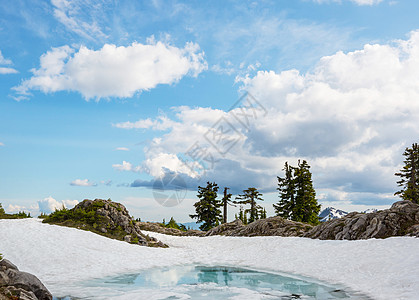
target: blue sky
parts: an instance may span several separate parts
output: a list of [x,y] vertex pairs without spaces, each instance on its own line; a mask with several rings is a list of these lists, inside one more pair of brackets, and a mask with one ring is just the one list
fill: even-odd
[[[34,213],[46,212],[63,203],[69,207],[86,198],[109,198],[124,203],[135,216],[150,220],[174,217],[180,221],[190,221],[197,186],[209,180],[216,181],[221,187],[230,186],[234,194],[253,185],[264,192],[266,209],[272,214],[272,203],[277,202],[276,176],[281,175],[285,160],[295,165],[298,159],[306,159],[312,167],[314,184],[320,204],[350,210],[387,207],[398,199],[392,196],[396,189],[394,173],[401,167],[403,149],[417,141],[419,112],[419,2],[412,0],[394,1],[382,0],[208,1],[51,1],[0,1],[0,201],[7,211],[28,210]],[[187,188],[180,204],[171,207],[159,205],[152,187],[156,178],[172,179],[178,176]],[[223,153],[217,151],[207,138],[219,120],[227,121],[235,130],[229,138],[238,143]],[[244,101],[228,111],[246,91],[261,109],[245,127],[235,116],[247,109]],[[181,160],[188,159],[188,151],[198,144],[212,160],[196,160],[193,172]],[[174,191],[165,191],[162,195],[172,195]]]

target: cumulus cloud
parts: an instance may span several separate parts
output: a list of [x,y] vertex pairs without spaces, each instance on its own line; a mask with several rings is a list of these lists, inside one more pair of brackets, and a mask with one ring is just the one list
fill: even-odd
[[207,64],[204,58],[204,53],[200,52],[199,45],[190,42],[186,44],[184,48],[179,48],[150,38],[146,44],[134,43],[128,46],[118,46],[111,44],[105,44],[100,50],[92,50],[82,45],[77,51],[69,46],[55,47],[40,57],[40,69],[32,69],[33,77],[22,82],[19,86],[12,88],[21,95],[29,95],[31,90],[39,90],[45,93],[56,92],[65,90],[78,92],[87,100],[94,98],[98,99],[112,97],[131,97],[136,93],[154,88],[159,84],[172,84],[177,82],[186,75],[195,76],[207,69]]
[[15,205],[9,204],[7,208],[7,212],[11,213],[15,213],[25,211],[26,209],[26,207],[25,206]]
[[53,197],[50,196],[48,197],[38,201],[38,205],[39,209],[40,212],[48,214],[55,211],[56,209],[60,209],[64,207],[67,208],[71,208],[80,203],[76,200],[64,200],[60,202],[53,198]]
[[[313,71],[303,74],[296,70],[289,70],[278,73],[274,71],[260,71],[255,75],[236,79],[260,108],[241,103],[229,112],[208,108],[178,107],[169,131],[151,141],[145,149],[146,158],[141,165],[141,170],[155,177],[161,177],[170,172],[184,174],[203,183],[207,180],[214,180],[221,185],[229,186],[239,190],[253,185],[267,192],[276,190],[276,176],[281,174],[285,162],[295,165],[298,159],[306,159],[312,167],[314,182],[320,198],[361,204],[372,203],[376,205],[384,205],[396,200],[392,195],[396,189],[394,173],[401,167],[403,149],[418,140],[419,132],[417,122],[419,115],[419,31],[415,31],[405,40],[392,41],[389,45],[365,45],[363,49],[347,53],[339,52],[321,59]],[[147,124],[154,124],[157,120],[148,120]],[[134,186],[148,184],[138,181]],[[346,195],[342,199],[336,195]]]
[[98,184],[89,181],[88,179],[77,179],[73,181],[70,184],[70,185],[75,186],[95,186]]
[[123,161],[122,164],[113,164],[112,167],[117,170],[120,171],[134,171],[135,169],[131,163],[126,161]]

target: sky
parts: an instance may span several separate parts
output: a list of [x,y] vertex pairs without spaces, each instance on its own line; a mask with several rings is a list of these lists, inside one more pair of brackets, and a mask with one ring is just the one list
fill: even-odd
[[[234,197],[249,187],[256,187],[262,192],[268,215],[273,215],[272,204],[278,201],[277,176],[282,176],[285,162],[295,166],[299,160],[308,160],[318,201],[323,208],[331,206],[350,211],[371,208],[386,208],[399,199],[393,195],[398,189],[395,174],[402,166],[404,149],[419,139],[419,2],[415,0],[337,0],[219,1],[115,1],[17,0],[0,2],[0,201],[7,212],[30,211],[33,215],[50,212],[63,205],[70,208],[83,199],[110,198],[127,206],[131,214],[144,220],[158,221],[172,217],[181,222],[191,221],[198,186],[205,186],[207,181],[217,182],[220,196],[226,186]],[[233,218],[237,208],[231,207],[229,218]]]

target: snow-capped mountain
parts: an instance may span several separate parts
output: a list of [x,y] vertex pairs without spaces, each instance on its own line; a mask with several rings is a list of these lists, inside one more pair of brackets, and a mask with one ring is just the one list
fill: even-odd
[[378,211],[378,209],[377,209],[372,208],[368,209],[364,211],[361,212],[363,213],[373,213]]
[[[327,208],[321,211],[319,215],[320,221],[321,222],[325,222],[329,220],[336,219],[346,216],[348,213],[348,212],[332,207],[327,207]],[[371,208],[360,212],[363,213],[373,213],[378,211],[378,209]]]
[[323,222],[333,219],[337,219],[345,216],[349,213],[332,207],[327,207],[327,208],[321,211],[319,215],[320,221]]

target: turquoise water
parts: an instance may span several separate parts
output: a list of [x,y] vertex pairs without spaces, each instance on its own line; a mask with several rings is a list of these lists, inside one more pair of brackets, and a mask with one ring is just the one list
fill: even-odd
[[144,270],[139,273],[96,279],[83,283],[79,290],[82,295],[76,298],[93,299],[285,299],[369,299],[363,295],[332,285],[316,282],[310,279],[264,272],[234,267],[182,266]]

